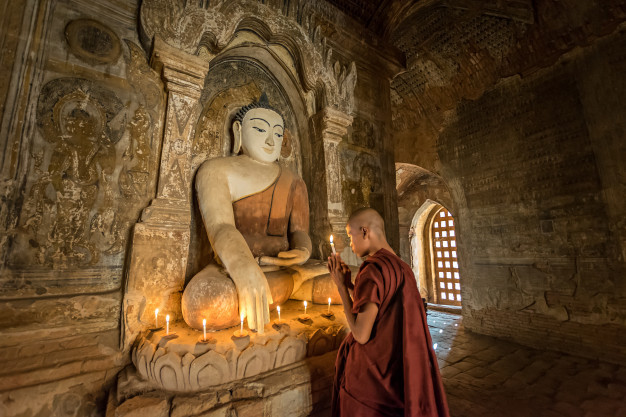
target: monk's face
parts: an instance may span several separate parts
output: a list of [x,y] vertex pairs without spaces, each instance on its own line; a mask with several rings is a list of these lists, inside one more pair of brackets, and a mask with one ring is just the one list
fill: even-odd
[[257,108],[248,111],[245,116],[242,122],[242,147],[244,154],[258,161],[267,163],[276,161],[280,155],[284,131],[284,123],[282,117],[277,113],[269,109]]
[[366,234],[361,226],[353,224],[347,224],[346,229],[347,233],[350,239],[350,246],[352,250],[357,256],[362,257],[368,255],[369,247],[369,243],[366,238]]

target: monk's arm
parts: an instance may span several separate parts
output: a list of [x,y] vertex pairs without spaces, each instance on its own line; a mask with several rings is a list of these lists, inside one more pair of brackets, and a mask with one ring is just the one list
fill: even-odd
[[378,310],[377,304],[370,302],[364,303],[357,314],[352,313],[353,309],[353,300],[346,283],[349,279],[350,273],[350,269],[341,259],[340,254],[334,254],[328,257],[328,269],[340,295],[344,309],[346,320],[355,340],[359,343],[364,344],[369,341]]
[[359,313],[357,314],[352,313],[353,302],[345,285],[343,288],[339,288],[339,293],[341,297],[347,322],[355,340],[360,344],[364,344],[369,341],[373,327],[378,311],[378,306],[374,303],[367,303],[362,306]]

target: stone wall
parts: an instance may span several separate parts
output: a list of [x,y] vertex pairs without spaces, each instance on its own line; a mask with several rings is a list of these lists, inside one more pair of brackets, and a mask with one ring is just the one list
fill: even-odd
[[620,99],[626,92],[623,74],[626,64],[626,35],[622,29],[586,48],[579,48],[566,55],[553,66],[523,78],[517,76],[504,79],[477,99],[462,101],[450,116],[437,140],[437,150],[442,166],[442,176],[450,187],[457,209],[459,245],[465,325],[476,332],[507,337],[532,346],[555,349],[626,364],[623,333],[626,322],[626,288],[624,284],[624,166],[616,161],[625,161],[624,128],[626,121]]
[[130,231],[154,190],[155,157],[158,153],[162,87],[148,65],[134,29],[136,4],[29,1],[10,4],[2,34],[8,52],[15,52],[14,58],[2,61],[11,67],[2,74],[12,77],[9,84],[2,82],[4,111],[1,128],[3,148],[2,255],[3,261],[0,282],[0,331],[3,336],[0,342],[0,415],[90,415],[105,400],[105,389],[128,359],[119,353],[120,305],[123,270]]

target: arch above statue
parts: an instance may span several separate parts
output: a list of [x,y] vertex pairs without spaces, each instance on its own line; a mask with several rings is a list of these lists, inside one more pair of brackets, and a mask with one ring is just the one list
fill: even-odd
[[246,2],[245,8],[241,6],[243,0],[236,0],[201,6],[198,2],[162,0],[144,0],[140,10],[140,34],[145,50],[152,50],[154,40],[157,36],[169,45],[189,54],[204,57],[209,62],[217,55],[243,44],[253,44],[262,45],[274,54],[298,81],[307,97],[308,116],[329,107],[349,115],[354,111],[354,91],[357,76],[355,62],[350,63],[347,67],[332,59],[332,49],[328,46],[319,26],[313,27],[311,15],[304,16],[303,8],[295,11],[295,6],[280,10],[283,14],[280,19],[276,19],[276,11],[269,6],[258,2]]

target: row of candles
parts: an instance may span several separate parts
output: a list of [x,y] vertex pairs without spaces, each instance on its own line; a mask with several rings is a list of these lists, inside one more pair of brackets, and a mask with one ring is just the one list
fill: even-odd
[[[334,243],[333,234],[330,237],[330,244],[333,254],[336,254]],[[169,335],[169,326],[170,316],[166,314],[166,335]],[[206,319],[203,319],[203,340],[207,341],[206,340]],[[158,316],[159,310],[157,307],[155,310],[155,328],[158,328]],[[239,334],[240,336],[243,335],[243,328],[244,316],[242,313],[241,318],[241,324]],[[331,298],[329,296],[328,301],[328,307],[327,314],[330,315]],[[280,310],[280,306],[277,306],[278,318],[278,322],[281,323]],[[306,317],[307,305],[307,301],[304,301],[304,314]]]
[[[240,326],[239,335],[243,335],[244,333],[243,324],[244,326],[244,319],[245,317],[242,313],[241,317],[241,322]],[[169,313],[166,317],[166,335],[169,335],[169,327],[170,317]],[[155,310],[155,328],[158,328],[158,316],[159,310],[157,307]],[[206,319],[203,319],[203,340],[206,340]],[[330,308],[332,300],[329,296],[328,301],[327,315],[331,315]],[[281,311],[280,306],[277,306],[278,320],[277,322],[280,323],[281,321]],[[303,301],[304,309],[304,314],[306,317],[308,304],[307,301]]]

